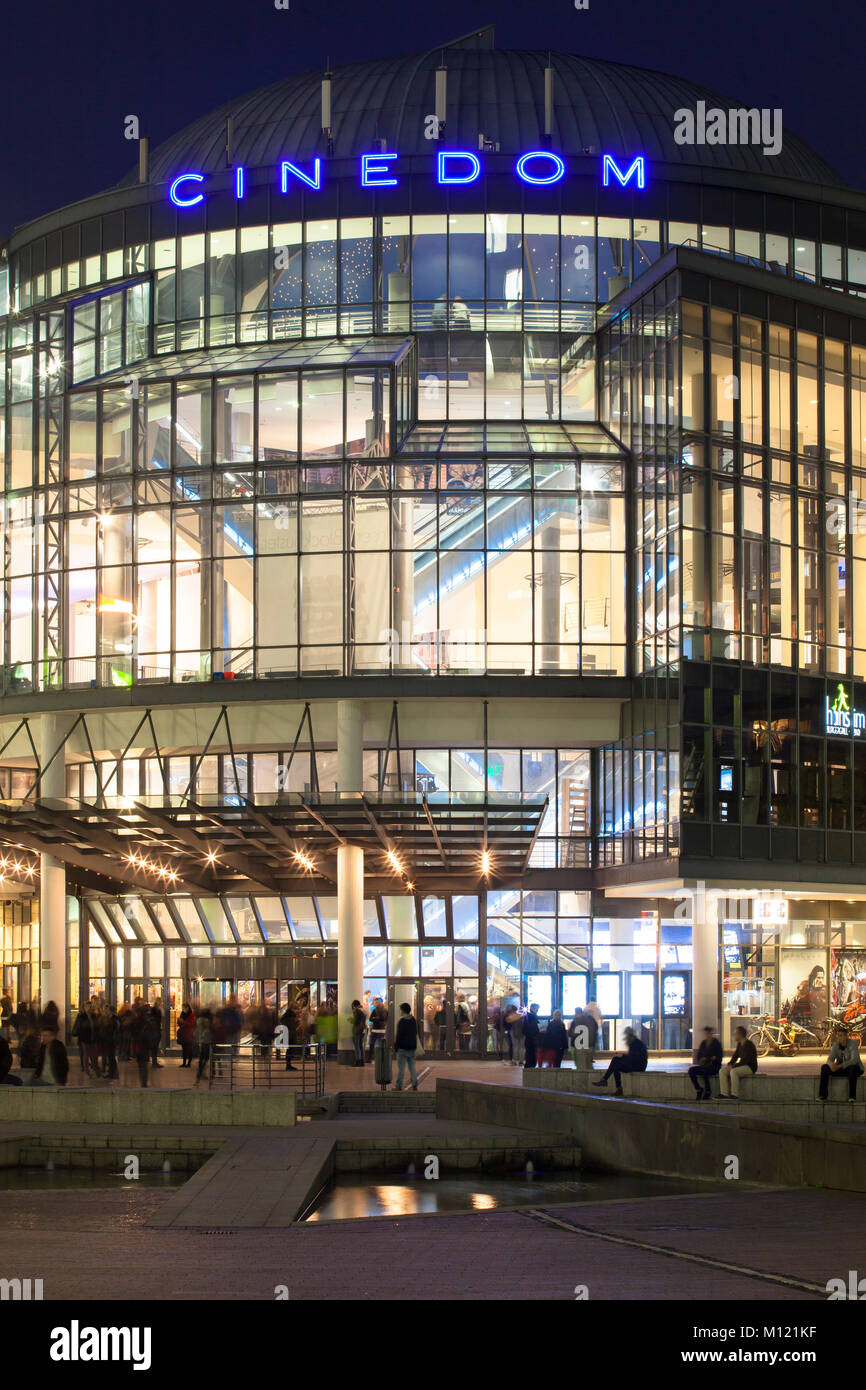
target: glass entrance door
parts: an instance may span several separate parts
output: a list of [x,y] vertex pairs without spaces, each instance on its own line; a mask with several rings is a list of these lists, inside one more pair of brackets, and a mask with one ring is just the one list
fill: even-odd
[[689,1040],[691,1007],[690,998],[690,986],[691,978],[689,972],[663,971],[661,979],[662,1009],[662,1043],[665,1050],[682,1050],[687,1048]]
[[425,1053],[435,1056],[448,1056],[453,1048],[453,1010],[451,1004],[451,991],[449,982],[443,979],[433,980],[426,979],[419,982],[417,986],[421,1001],[421,1015],[423,1019],[423,1044]]

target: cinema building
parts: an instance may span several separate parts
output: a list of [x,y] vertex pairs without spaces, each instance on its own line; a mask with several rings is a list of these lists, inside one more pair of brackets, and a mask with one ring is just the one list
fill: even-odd
[[[632,1023],[655,1049],[685,1047],[692,1027],[780,1014],[799,994],[806,1020],[859,1011],[866,958],[866,201],[793,134],[771,155],[758,144],[677,144],[676,112],[735,104],[680,78],[561,53],[498,51],[486,30],[431,51],[293,76],[220,107],[154,149],[140,141],[138,167],[119,185],[15,230],[3,247],[4,449],[0,851],[3,983],[16,998],[54,998],[66,1014],[88,997],[165,999],[167,1039],[181,1000],[322,998],[379,995],[428,1019],[445,1004],[448,1049],[490,1055],[490,1010],[513,998],[565,1012],[597,998],[610,1047]],[[471,1005],[472,1034],[454,1029],[457,995]]]

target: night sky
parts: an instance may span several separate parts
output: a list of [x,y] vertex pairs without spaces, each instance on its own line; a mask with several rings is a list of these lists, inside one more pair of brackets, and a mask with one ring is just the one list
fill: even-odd
[[2,113],[2,204],[0,237],[27,220],[110,187],[136,163],[135,146],[123,139],[123,116],[137,114],[152,146],[224,101],[289,75],[320,66],[422,50],[493,21],[498,48],[557,49],[670,72],[713,87],[741,104],[783,109],[783,125],[813,146],[853,187],[866,188],[862,127],[862,55],[866,26],[861,8],[847,0],[826,0],[818,7],[801,0],[730,0],[724,5],[682,0],[589,0],[589,10],[576,11],[573,0],[400,0],[290,0],[290,10],[275,10],[273,0],[153,0],[128,4],[95,0],[17,4],[5,11]]

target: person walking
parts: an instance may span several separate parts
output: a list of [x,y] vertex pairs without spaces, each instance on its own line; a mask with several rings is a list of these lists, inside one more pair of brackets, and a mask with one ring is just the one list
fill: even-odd
[[613,1057],[603,1077],[591,1084],[596,1087],[606,1088],[609,1076],[613,1075],[615,1080],[615,1094],[622,1097],[621,1075],[626,1072],[646,1072],[648,1063],[648,1053],[645,1045],[636,1035],[631,1027],[625,1029],[624,1035],[627,1045],[627,1052]]
[[592,1046],[597,1046],[603,1050],[604,1046],[604,1038],[603,1027],[604,1021],[602,1013],[595,998],[593,998],[585,1005],[585,1012],[592,1017],[596,1025],[596,1043]]
[[688,1075],[695,1089],[697,1099],[710,1100],[712,1096],[710,1085],[711,1078],[717,1075],[721,1068],[723,1056],[721,1044],[712,1027],[708,1026],[703,1029],[704,1036],[695,1058],[695,1064],[688,1069]]
[[197,1017],[194,1029],[194,1038],[199,1054],[199,1062],[195,1084],[198,1085],[206,1068],[209,1063],[211,1055],[212,1039],[211,1016],[209,1010],[201,1010]]
[[540,1033],[540,1025],[538,1019],[539,1003],[532,1003],[527,1013],[523,1017],[523,1034],[525,1053],[524,1069],[534,1069],[537,1064],[537,1046]]
[[285,1030],[285,1035],[287,1042],[285,1052],[286,1056],[285,1065],[285,1070],[297,1070],[291,1060],[291,1047],[296,1045],[298,1021],[297,1013],[290,1003],[286,1007],[278,1022]]
[[418,1039],[417,1025],[408,1003],[404,1002],[400,1006],[400,1017],[397,1024],[395,1039],[395,1047],[397,1059],[397,1078],[394,1089],[398,1091],[402,1090],[404,1073],[408,1064],[411,1087],[412,1091],[417,1091],[418,1083],[415,1057]]
[[364,1066],[364,1041],[367,1023],[367,1016],[359,1000],[352,1000],[352,1038],[355,1066]]
[[177,1041],[181,1047],[182,1057],[181,1068],[191,1068],[193,1059],[196,1016],[187,1000],[183,1005],[177,1021]]
[[828,1099],[829,1083],[831,1076],[841,1074],[847,1078],[849,1090],[848,1103],[855,1103],[857,1080],[864,1070],[860,1060],[858,1044],[849,1036],[847,1028],[843,1027],[837,1029],[835,1041],[829,1053],[827,1063],[821,1066],[819,1088],[819,1099],[825,1103]]

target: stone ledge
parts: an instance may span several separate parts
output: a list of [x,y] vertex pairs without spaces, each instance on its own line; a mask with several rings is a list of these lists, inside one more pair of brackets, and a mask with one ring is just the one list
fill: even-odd
[[[0,1122],[22,1122],[94,1125],[196,1126],[291,1127],[296,1122],[295,1095],[290,1091],[199,1092],[160,1090],[147,1088],[96,1092],[87,1088],[22,1087],[0,1087]],[[115,1142],[113,1137],[94,1137],[94,1142]]]

